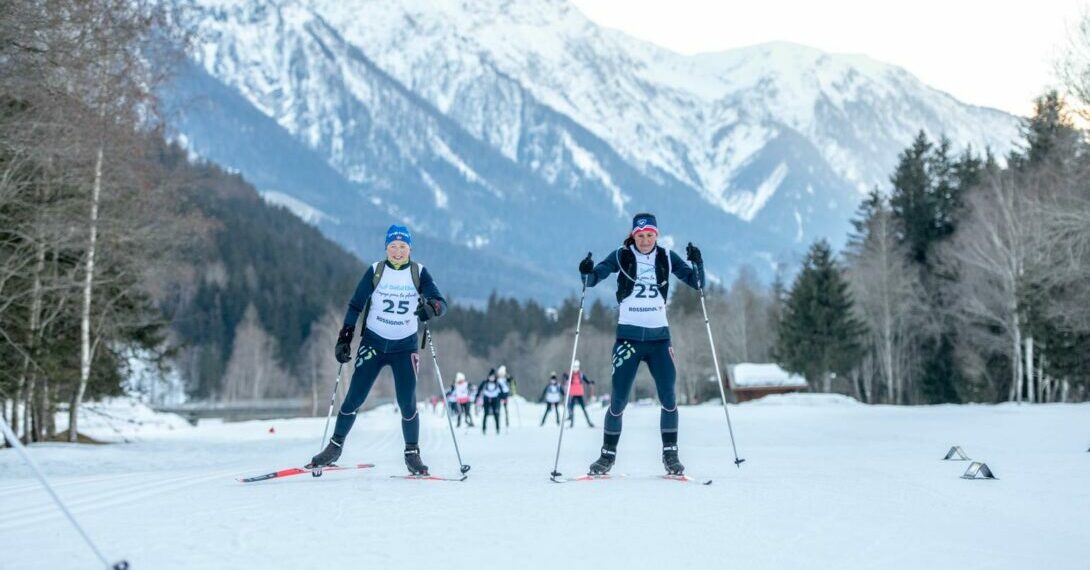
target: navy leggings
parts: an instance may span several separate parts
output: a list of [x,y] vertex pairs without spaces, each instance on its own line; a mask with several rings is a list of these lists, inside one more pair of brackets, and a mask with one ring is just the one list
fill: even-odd
[[483,409],[482,432],[486,431],[487,427],[488,419],[490,415],[494,417],[496,425],[496,433],[499,433],[499,419],[500,399],[484,397],[483,400]]
[[678,415],[675,390],[676,378],[676,370],[671,349],[670,340],[648,341],[641,341],[618,339],[614,345],[613,356],[612,389],[610,403],[605,416],[605,434],[619,436],[622,430],[622,416],[632,389],[640,362],[646,362],[655,384],[661,406],[660,419],[660,429],[663,434],[677,433],[678,427]]
[[355,367],[350,386],[337,418],[334,435],[342,440],[346,437],[356,418],[357,411],[364,403],[381,369],[389,364],[393,373],[396,396],[401,415],[403,436],[406,445],[417,445],[419,436],[419,420],[416,408],[415,388],[416,388],[418,356],[415,351],[405,351],[390,353],[383,353],[361,342],[355,362]]

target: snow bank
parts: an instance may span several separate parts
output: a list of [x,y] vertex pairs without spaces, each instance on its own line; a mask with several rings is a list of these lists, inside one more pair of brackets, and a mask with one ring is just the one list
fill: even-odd
[[791,387],[806,388],[808,384],[803,377],[789,373],[775,364],[740,363],[731,367],[730,374],[731,385],[736,388],[781,387]]
[[[161,435],[166,432],[190,430],[194,428],[183,418],[176,414],[158,412],[136,399],[123,397],[106,399],[102,401],[85,403],[80,407],[78,432],[98,441],[114,443],[135,441]],[[62,432],[68,429],[68,412],[64,411],[57,414],[56,419],[57,431]]]
[[770,395],[744,403],[748,406],[831,406],[854,405],[863,405],[857,400],[847,395],[826,393],[791,393]]

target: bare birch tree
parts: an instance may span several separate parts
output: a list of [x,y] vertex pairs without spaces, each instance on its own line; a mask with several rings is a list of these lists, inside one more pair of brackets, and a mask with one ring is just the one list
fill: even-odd
[[1070,33],[1065,47],[1061,56],[1056,64],[1057,75],[1061,78],[1067,90],[1080,104],[1074,107],[1076,111],[1085,121],[1090,121],[1090,9],[1085,9],[1075,29]]
[[[873,194],[875,202],[868,219],[862,220],[861,235],[850,243],[846,253],[848,263],[847,274],[856,308],[862,321],[867,324],[867,336],[874,359],[874,368],[880,375],[884,384],[883,401],[890,404],[908,403],[907,395],[913,393],[909,384],[917,360],[914,350],[920,339],[934,329],[933,320],[929,318],[926,294],[917,271],[910,265],[907,247],[899,242],[894,220],[886,198]],[[874,398],[873,389],[866,389],[866,396],[871,402]]]
[[[331,306],[322,318],[314,322],[301,352],[301,359],[296,376],[311,398],[311,415],[324,414],[327,410],[327,389],[335,380],[338,367],[333,350],[341,324],[342,316]],[[342,368],[342,384],[351,377],[352,368],[351,363]]]
[[[959,278],[950,285],[957,300],[953,307],[954,314],[964,326],[962,330],[967,341],[984,353],[1004,355],[1009,361],[1011,367],[1007,398],[1012,401],[1021,401],[1026,389],[1027,374],[1023,359],[1025,347],[1025,321],[1020,302],[1028,283],[1039,277],[1034,265],[1040,231],[1040,218],[1037,214],[1037,201],[1027,187],[1025,177],[1014,171],[993,169],[984,172],[982,183],[967,196],[969,213],[950,243],[942,249],[941,259]],[[999,387],[989,380],[990,388],[994,391]]]
[[262,328],[256,308],[252,304],[247,307],[243,320],[236,329],[232,352],[225,371],[221,399],[225,401],[250,400],[258,400],[270,397],[281,397],[293,395],[294,390],[288,375],[280,365],[278,347],[275,339]]

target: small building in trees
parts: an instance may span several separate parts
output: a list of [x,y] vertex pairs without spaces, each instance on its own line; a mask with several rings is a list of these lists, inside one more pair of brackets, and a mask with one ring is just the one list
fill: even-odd
[[728,367],[728,386],[738,403],[756,399],[772,394],[780,394],[807,390],[808,386],[806,379],[801,376],[789,373],[776,364],[768,363],[741,363]]

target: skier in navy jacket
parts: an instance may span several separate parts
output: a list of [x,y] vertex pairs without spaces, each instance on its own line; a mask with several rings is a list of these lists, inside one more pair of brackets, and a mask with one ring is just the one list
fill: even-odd
[[340,457],[344,442],[355,420],[357,411],[364,403],[381,369],[386,365],[392,368],[405,445],[404,460],[411,475],[427,475],[428,469],[421,460],[418,443],[419,425],[415,392],[419,362],[417,351],[417,325],[446,312],[446,302],[426,269],[410,259],[412,239],[407,226],[390,225],[386,235],[386,259],[371,265],[361,279],[350,301],[335,349],[336,360],[343,364],[353,361],[351,346],[354,330],[361,313],[366,319],[356,355],[351,383],[338,414],[333,436],[326,448],[312,459],[310,466],[327,466]]
[[555,413],[557,425],[560,425],[560,402],[564,401],[565,392],[563,387],[559,382],[556,372],[552,372],[549,381],[545,386],[539,401],[547,405],[540,423],[540,427],[544,425],[550,411]]
[[677,443],[678,417],[675,388],[676,371],[666,314],[666,304],[670,274],[693,288],[702,288],[704,284],[704,269],[700,250],[691,244],[687,248],[687,257],[692,267],[675,253],[656,244],[659,232],[655,215],[641,212],[634,217],[632,229],[623,246],[611,253],[596,266],[589,255],[579,264],[579,270],[588,287],[593,287],[614,273],[618,273],[616,298],[620,306],[616,340],[613,351],[612,389],[610,403],[605,416],[604,441],[600,457],[589,468],[589,474],[607,474],[615,462],[617,445],[622,431],[622,417],[640,362],[646,362],[654,381],[661,406],[660,423],[664,466],[668,474],[683,474],[684,467],[679,460]]
[[490,370],[487,378],[481,383],[478,391],[482,401],[483,407],[482,434],[487,433],[488,417],[494,417],[496,426],[496,433],[500,434],[500,426],[499,411],[502,394],[502,387],[497,378],[496,370]]

